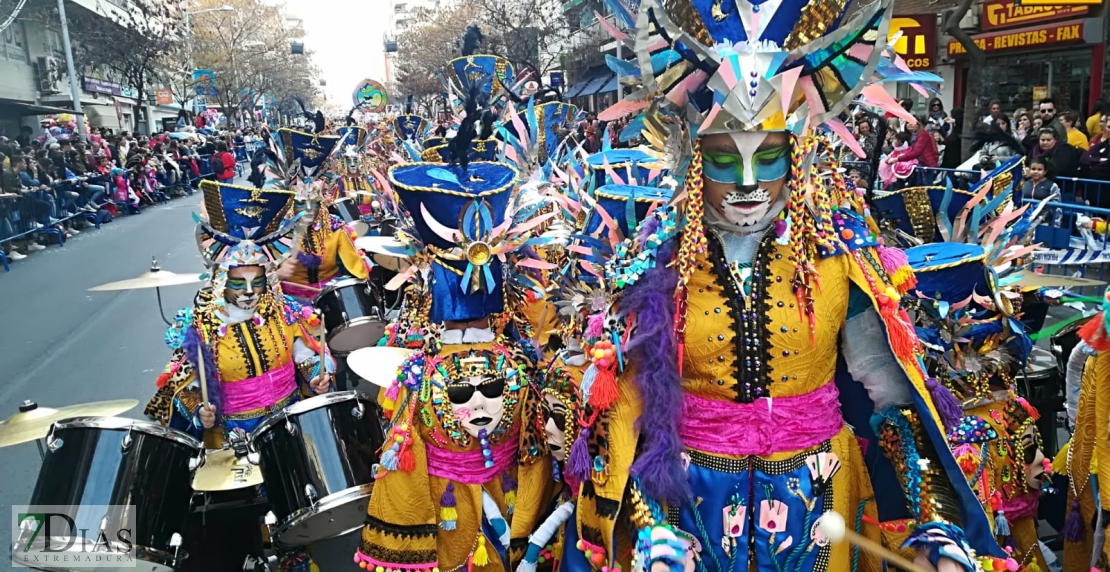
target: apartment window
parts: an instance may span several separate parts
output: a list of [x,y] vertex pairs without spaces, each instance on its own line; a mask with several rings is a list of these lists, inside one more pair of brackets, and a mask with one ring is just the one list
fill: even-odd
[[405,12],[407,8],[407,4],[403,3],[400,3],[395,5],[394,9],[396,13],[400,13]]
[[21,21],[15,21],[7,28],[0,33],[0,56],[11,61],[17,61],[26,63],[27,52],[24,33]]

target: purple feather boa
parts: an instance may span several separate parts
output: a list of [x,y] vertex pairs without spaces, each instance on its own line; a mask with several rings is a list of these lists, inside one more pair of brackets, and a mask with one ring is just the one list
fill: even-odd
[[[205,378],[209,401],[217,409],[217,420],[221,401],[218,375],[219,371],[211,351],[207,348],[202,348],[205,362]],[[186,358],[195,366],[200,363],[198,359],[198,351],[203,347],[199,333],[195,326],[186,329],[185,338],[182,345]],[[197,373],[199,384],[199,369]]]
[[319,268],[322,263],[322,257],[313,254],[299,249],[296,253],[296,257],[299,263],[305,268],[314,269]]
[[645,493],[657,501],[680,502],[689,497],[690,489],[681,459],[684,448],[678,434],[677,428],[681,416],[683,399],[674,324],[675,303],[674,296],[678,278],[677,271],[666,266],[674,254],[676,244],[672,242],[661,247],[657,254],[657,266],[645,273],[643,277],[623,294],[621,305],[623,314],[636,314],[635,330],[625,350],[631,362],[637,365],[632,381],[638,392],[642,407],[638,425],[641,449],[631,468],[631,473],[639,478]]

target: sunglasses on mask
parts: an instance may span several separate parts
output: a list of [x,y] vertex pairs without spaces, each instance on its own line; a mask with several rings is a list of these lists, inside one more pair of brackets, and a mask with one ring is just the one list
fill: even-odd
[[549,405],[545,406],[545,414],[546,418],[554,421],[557,428],[562,429],[566,426],[567,417],[566,416],[567,411],[564,409],[560,409],[556,410]]
[[[703,175],[715,183],[737,185],[743,184],[745,164],[744,158],[740,153],[721,151],[705,151],[703,155]],[[787,175],[789,168],[789,157],[790,145],[782,146],[756,152],[752,158],[752,164],[755,171],[754,177],[757,182],[772,182],[782,179]]]
[[505,388],[505,380],[501,378],[494,378],[482,382],[478,385],[474,385],[467,383],[457,383],[451,384],[446,387],[447,396],[451,403],[458,405],[463,405],[470,401],[477,389],[486,399],[495,399],[502,396]]

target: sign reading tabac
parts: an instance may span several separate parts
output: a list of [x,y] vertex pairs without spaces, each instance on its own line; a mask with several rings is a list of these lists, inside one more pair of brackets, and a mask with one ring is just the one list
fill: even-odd
[[1057,5],[1048,6],[1032,5],[1028,2],[1024,2],[1020,6],[1013,0],[991,0],[984,3],[981,24],[983,30],[991,30],[1036,24],[1086,15],[1089,11],[1088,6],[1074,5],[1065,5],[1057,0]]
[[[1073,20],[1039,27],[1026,28],[976,35],[972,37],[975,43],[983,50],[987,52],[998,52],[1019,49],[1037,48],[1072,43],[1083,43],[1086,20]],[[953,39],[947,45],[947,53],[949,57],[961,56],[966,54],[966,50],[957,40]]]
[[910,15],[901,16],[897,15],[891,20],[888,37],[892,38],[901,31],[901,36],[894,44],[895,52],[903,58],[909,68],[913,70],[928,70],[934,68],[937,49],[937,16],[934,14]]

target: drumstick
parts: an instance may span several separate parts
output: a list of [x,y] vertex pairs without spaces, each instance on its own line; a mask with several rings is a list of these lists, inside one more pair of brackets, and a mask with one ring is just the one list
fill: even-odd
[[319,350],[320,376],[324,376],[326,373],[326,360],[325,362],[326,347],[325,343],[326,331],[323,314],[321,312],[320,317],[320,336],[318,340]]
[[209,404],[207,391],[205,358],[203,354],[203,347],[204,343],[201,339],[197,347],[198,351],[198,374],[200,389],[202,400],[202,406],[205,406]]
[[923,568],[888,549],[876,542],[847,529],[843,516],[838,513],[830,511],[825,513],[820,517],[819,526],[820,531],[833,542],[844,540],[866,552],[883,559],[907,572],[927,572]]
[[283,285],[287,285],[307,290],[318,293],[322,292],[322,290],[315,288],[302,284],[287,282],[282,281],[281,284]]

